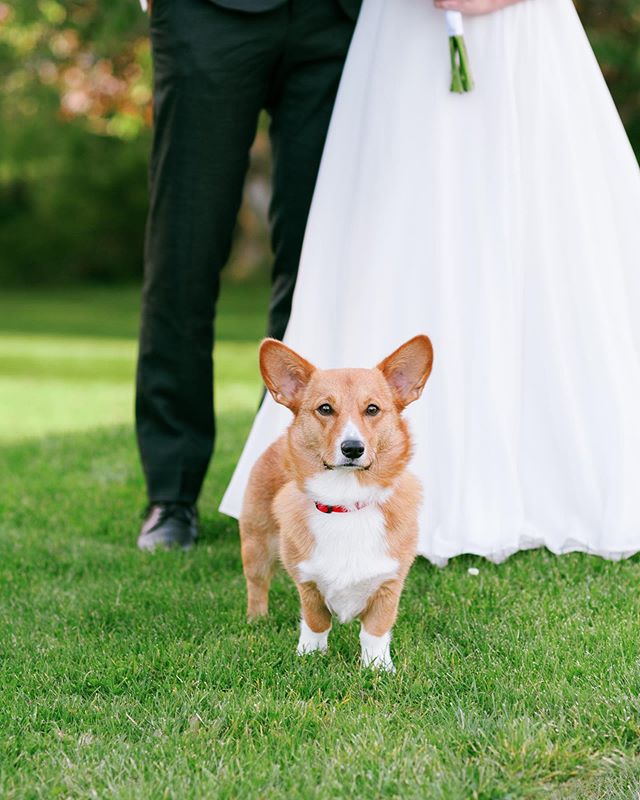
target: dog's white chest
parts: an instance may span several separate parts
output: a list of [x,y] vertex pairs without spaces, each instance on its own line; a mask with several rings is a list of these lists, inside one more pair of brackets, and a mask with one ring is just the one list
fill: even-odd
[[325,514],[314,510],[309,519],[310,529],[315,539],[315,546],[310,558],[298,564],[299,581],[304,582],[314,582],[322,594],[329,609],[343,622],[353,619],[365,608],[369,599],[385,581],[392,579],[397,575],[399,562],[388,555],[384,516],[379,507],[372,505],[356,512]]

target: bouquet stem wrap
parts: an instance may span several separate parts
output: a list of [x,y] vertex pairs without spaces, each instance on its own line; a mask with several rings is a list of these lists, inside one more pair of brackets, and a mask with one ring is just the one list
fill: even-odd
[[451,91],[455,93],[464,93],[472,91],[474,84],[469,64],[469,59],[464,37],[462,14],[454,11],[445,11],[447,29],[449,37],[450,52],[452,72]]

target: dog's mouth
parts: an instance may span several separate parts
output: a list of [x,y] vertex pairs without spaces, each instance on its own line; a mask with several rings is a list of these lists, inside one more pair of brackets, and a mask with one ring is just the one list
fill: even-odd
[[324,468],[327,470],[343,470],[362,471],[366,471],[370,469],[372,465],[372,461],[365,465],[359,464],[354,461],[349,461],[344,463],[338,464],[330,464],[324,461],[323,462]]

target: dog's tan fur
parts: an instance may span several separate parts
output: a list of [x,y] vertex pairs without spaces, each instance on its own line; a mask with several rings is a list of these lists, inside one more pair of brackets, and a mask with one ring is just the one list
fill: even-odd
[[[418,480],[406,470],[412,452],[408,428],[400,412],[419,397],[432,369],[433,351],[428,337],[419,335],[402,346],[373,369],[319,370],[280,342],[265,339],[260,350],[261,375],[275,400],[293,410],[294,418],[286,433],[267,449],[254,466],[246,493],[240,521],[243,566],[247,584],[249,619],[267,615],[269,585],[278,556],[299,590],[303,619],[314,633],[326,631],[331,625],[331,614],[316,583],[301,582],[297,566],[311,556],[316,543],[309,525],[309,515],[318,513],[309,494],[307,480],[333,467],[340,436],[348,420],[356,420],[372,462],[355,472],[359,484],[385,493],[380,508],[383,514],[388,555],[399,563],[396,577],[383,583],[369,598],[359,617],[366,631],[378,637],[390,631],[395,621],[403,585],[416,553],[417,535],[417,513],[422,494]],[[330,416],[319,415],[318,408],[328,402],[334,411]],[[372,403],[380,408],[379,414],[370,417],[366,410]]]

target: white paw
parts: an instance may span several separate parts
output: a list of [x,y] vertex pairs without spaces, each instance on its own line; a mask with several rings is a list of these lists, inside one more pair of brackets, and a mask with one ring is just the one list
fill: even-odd
[[371,668],[375,670],[385,671],[391,673],[395,673],[396,669],[390,656],[371,656],[371,654],[363,652],[361,660],[362,666],[365,668]]
[[331,628],[319,633],[313,632],[303,619],[301,622],[301,629],[300,636],[297,648],[297,655],[303,655],[315,652],[326,652],[328,647],[328,636]]
[[363,626],[360,633],[361,649],[361,658],[362,666],[385,671],[392,673],[396,671],[390,655],[390,646],[391,636],[390,631],[380,637],[367,633]]

